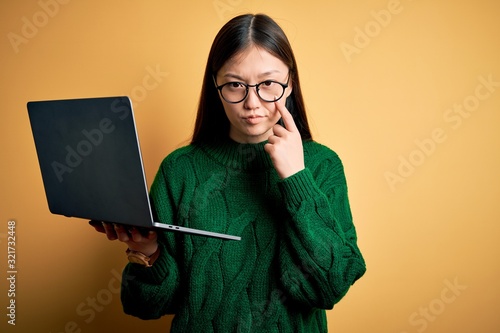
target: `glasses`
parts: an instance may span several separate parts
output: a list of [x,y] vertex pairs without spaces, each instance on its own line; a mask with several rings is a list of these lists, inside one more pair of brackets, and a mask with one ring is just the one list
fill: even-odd
[[288,85],[290,75],[288,75],[287,81],[285,84],[272,80],[268,80],[252,85],[236,81],[228,82],[218,86],[215,77],[213,78],[216,88],[224,100],[229,103],[234,104],[239,103],[246,99],[250,87],[255,87],[257,94],[262,101],[269,102],[275,102],[282,98]]

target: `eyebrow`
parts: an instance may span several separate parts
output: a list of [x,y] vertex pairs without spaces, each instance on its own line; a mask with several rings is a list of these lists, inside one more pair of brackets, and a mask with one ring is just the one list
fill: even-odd
[[[277,73],[281,73],[281,71],[277,70],[270,70],[259,74],[257,77],[260,78],[264,77]],[[234,73],[227,73],[222,76],[225,78],[232,78],[237,79],[242,81],[246,81],[242,77]]]

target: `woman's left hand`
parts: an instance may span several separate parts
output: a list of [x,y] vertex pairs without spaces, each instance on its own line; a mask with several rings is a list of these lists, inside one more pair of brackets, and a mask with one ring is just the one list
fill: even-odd
[[268,138],[268,142],[264,148],[269,155],[280,178],[284,179],[304,169],[304,159],[301,135],[297,127],[291,114],[285,106],[285,98],[275,102],[276,109],[280,113],[285,127],[278,124],[274,125],[273,130],[273,134]]

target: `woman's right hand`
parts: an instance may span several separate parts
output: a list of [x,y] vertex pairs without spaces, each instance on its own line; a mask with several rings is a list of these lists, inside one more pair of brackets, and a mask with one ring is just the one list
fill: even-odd
[[110,223],[92,220],[88,223],[93,226],[95,230],[101,233],[105,233],[109,240],[118,240],[125,243],[130,250],[141,252],[147,256],[153,255],[158,250],[157,233],[153,230],[148,230],[145,232],[136,228],[114,223]]

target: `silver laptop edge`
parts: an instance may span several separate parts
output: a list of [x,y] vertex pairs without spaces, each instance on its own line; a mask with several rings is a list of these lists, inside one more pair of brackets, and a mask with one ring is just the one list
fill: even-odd
[[225,234],[207,231],[196,229],[184,227],[173,225],[165,224],[157,222],[153,222],[153,226],[159,228],[177,231],[194,234],[207,236],[211,237],[220,238],[231,240],[241,240],[241,238],[242,237]]

